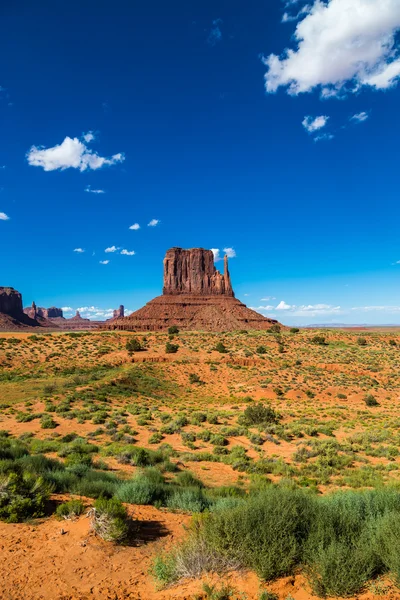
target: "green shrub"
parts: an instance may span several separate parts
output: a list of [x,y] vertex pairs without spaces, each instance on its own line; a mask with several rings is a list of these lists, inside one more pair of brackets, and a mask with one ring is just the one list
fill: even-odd
[[168,327],[168,334],[171,335],[175,335],[179,334],[179,328],[175,325]]
[[41,417],[40,424],[42,429],[53,429],[57,427],[58,425],[49,414],[45,414]]
[[290,329],[290,333],[295,334],[299,332],[300,331],[299,328],[293,327]]
[[310,339],[311,343],[318,345],[327,345],[326,339],[325,336],[319,335],[317,335]]
[[376,399],[372,394],[370,394],[366,396],[365,400],[365,404],[369,407],[374,407],[379,406],[379,402]]
[[400,498],[390,493],[370,492],[359,493],[341,492],[320,499],[316,506],[315,515],[305,550],[307,569],[314,591],[319,595],[352,596],[359,592],[371,577],[379,571],[380,561],[373,547],[374,521],[391,506],[400,507]]
[[256,352],[257,353],[262,355],[267,353],[267,349],[265,348],[266,347],[261,345],[257,347]]
[[199,384],[203,383],[201,379],[198,374],[192,373],[189,376],[189,380],[190,384]]
[[290,489],[271,487],[233,509],[220,511],[207,515],[203,522],[203,534],[207,544],[215,551],[238,562],[242,567],[254,569],[262,579],[269,580],[292,573],[302,558],[303,544],[307,537],[313,513],[313,502],[305,493]]
[[367,345],[367,341],[366,338],[362,337],[358,337],[357,340],[357,344],[360,346],[365,346]]
[[177,353],[178,349],[179,349],[179,345],[173,344],[169,342],[167,342],[165,348],[165,352],[168,354]]
[[143,350],[144,349],[142,345],[136,337],[132,337],[127,340],[126,344],[126,348],[129,354],[133,354],[134,352],[138,352]]
[[253,405],[248,406],[240,417],[238,421],[242,424],[248,426],[268,424],[274,423],[278,423],[280,417],[276,411],[271,407],[269,405],[265,405],[261,403],[258,403]]
[[278,324],[273,324],[268,330],[269,333],[280,333],[281,329],[280,325]]
[[227,353],[228,351],[224,344],[222,342],[218,342],[215,347],[215,351],[216,351],[220,353]]
[[59,505],[56,510],[56,516],[60,519],[68,519],[66,520],[74,519],[83,513],[85,508],[81,500],[77,499],[73,499]]
[[374,549],[376,553],[380,558],[385,566],[392,574],[397,585],[400,586],[400,549],[399,545],[400,533],[400,514],[397,512],[388,512],[378,521],[374,541]]
[[163,500],[165,495],[164,490],[164,477],[156,468],[148,468],[137,474],[130,480],[123,483],[119,488],[116,494],[118,498],[124,502],[134,504],[148,505]]
[[0,519],[9,523],[17,523],[31,518],[44,516],[45,504],[49,497],[51,488],[42,477],[38,477],[31,473],[22,471],[19,467],[4,473],[0,477]]
[[120,543],[127,537],[128,533],[127,511],[120,501],[115,498],[108,499],[100,498],[95,503],[92,512],[92,527],[96,534],[106,541],[110,541],[116,543]]

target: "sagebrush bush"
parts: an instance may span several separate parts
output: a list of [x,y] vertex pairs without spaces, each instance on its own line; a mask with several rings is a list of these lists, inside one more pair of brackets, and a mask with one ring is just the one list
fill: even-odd
[[91,513],[92,520],[91,524],[94,532],[106,541],[110,541],[116,543],[120,543],[127,537],[128,533],[127,511],[120,501],[115,498],[107,499],[103,498],[99,498],[95,503]]
[[276,423],[280,420],[280,416],[273,408],[268,405],[265,405],[261,403],[258,403],[253,405],[248,406],[240,417],[238,421],[239,423],[247,426],[268,424],[272,423]]
[[68,519],[66,520],[74,519],[83,513],[85,508],[83,502],[78,499],[73,499],[59,505],[56,510],[56,516],[60,519]]
[[0,475],[0,519],[10,523],[17,523],[31,518],[43,516],[45,509],[45,504],[50,495],[51,488],[42,477],[37,477],[31,473],[25,472],[21,469],[14,469]]

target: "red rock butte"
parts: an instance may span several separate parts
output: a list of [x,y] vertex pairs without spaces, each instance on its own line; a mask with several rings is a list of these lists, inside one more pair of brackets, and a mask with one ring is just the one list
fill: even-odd
[[267,330],[278,321],[269,319],[248,308],[235,297],[232,287],[228,265],[228,257],[224,256],[224,274],[215,269],[213,251],[200,248],[187,249],[171,248],[165,253],[164,267],[163,295],[153,299],[142,308],[126,317],[114,319],[106,324],[104,328],[115,330],[148,331],[165,330],[174,325],[183,330],[218,332],[240,330]]

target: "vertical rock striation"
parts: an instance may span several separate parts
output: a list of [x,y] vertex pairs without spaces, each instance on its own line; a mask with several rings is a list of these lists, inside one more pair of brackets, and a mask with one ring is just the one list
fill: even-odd
[[167,251],[164,261],[164,276],[163,295],[177,295],[188,294],[204,296],[209,296],[218,295],[230,297],[234,297],[234,293],[232,288],[228,266],[228,259],[226,255],[224,261],[224,274],[222,274],[215,268],[213,251],[200,248],[187,249],[177,248],[173,248]]

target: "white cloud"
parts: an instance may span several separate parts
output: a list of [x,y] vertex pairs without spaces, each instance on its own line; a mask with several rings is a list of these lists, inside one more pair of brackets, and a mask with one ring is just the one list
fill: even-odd
[[94,135],[93,131],[90,131],[83,135],[83,139],[84,139],[86,143],[90,143],[91,142],[95,139],[95,135]]
[[384,305],[380,306],[378,305],[376,306],[354,307],[350,310],[354,311],[365,312],[380,312],[395,313],[399,313],[400,311],[400,306],[386,306]]
[[156,219],[152,219],[148,224],[148,226],[153,227],[157,226],[160,222],[160,220]]
[[369,114],[367,112],[363,111],[364,112],[357,113],[353,115],[350,119],[352,121],[357,122],[355,123],[360,123],[365,121],[369,118]]
[[301,305],[290,305],[283,301],[281,301],[275,308],[275,310],[286,311],[291,315],[299,317],[312,317],[324,315],[340,314],[344,313],[340,306],[328,305],[329,304]]
[[105,190],[99,189],[92,189],[90,185],[89,185],[85,188],[85,192],[97,194],[104,194],[105,192]]
[[236,250],[235,252],[234,248],[228,247],[223,249],[224,254],[226,254],[228,258],[232,258],[236,257]]
[[[235,251],[234,248],[228,247],[227,248],[223,248],[223,253],[227,255],[229,259],[230,258],[233,258],[237,256]],[[222,256],[219,248],[211,248],[212,253],[213,251],[214,257],[214,261],[217,262],[223,259],[223,256]]]
[[379,89],[386,89],[396,85],[400,74],[400,61],[398,40],[396,34],[400,28],[400,11],[399,0],[315,0],[308,13],[297,25],[294,36],[296,43],[296,49],[286,48],[281,56],[272,54],[262,60],[268,68],[265,78],[267,92],[274,93],[282,86],[287,88],[289,94],[294,95],[320,87],[323,97],[339,96],[347,92],[355,92],[365,85]]
[[33,166],[42,167],[45,171],[62,170],[69,168],[79,169],[81,172],[87,170],[96,170],[106,166],[113,165],[124,161],[125,157],[122,153],[118,153],[109,158],[102,157],[87,147],[85,143],[77,138],[71,138],[67,136],[62,143],[53,147],[49,148],[34,146],[28,151],[27,156],[28,163]]
[[6,213],[2,212],[0,212],[0,220],[6,221],[10,219],[10,218]]
[[98,262],[102,265],[106,265],[109,264],[110,261],[108,260],[102,260]]
[[270,305],[264,305],[266,306],[260,305],[262,306],[255,307],[251,307],[253,311],[254,310],[258,310],[269,311],[274,310],[275,307]]
[[326,126],[329,116],[322,115],[314,118],[310,116],[305,116],[302,122],[303,127],[305,128],[308,133],[312,133]]
[[73,251],[77,253],[84,253],[85,251],[84,249],[80,248],[75,248]]
[[135,223],[128,228],[131,230],[138,230],[140,229],[140,225],[137,223]]
[[211,29],[208,36],[207,41],[209,45],[214,46],[219,42],[222,40],[222,32],[220,26],[223,22],[222,19],[217,19],[213,20]]
[[314,141],[316,142],[321,141],[326,141],[330,140],[334,138],[334,135],[332,134],[324,133],[320,135],[314,137]]
[[273,300],[277,299],[276,298],[271,296],[268,296],[264,298],[261,298],[261,301],[265,301],[267,302]]
[[105,253],[113,253],[119,250],[120,248],[115,246],[115,245],[112,246],[105,249]]
[[[296,21],[302,16],[309,13],[311,9],[311,5],[307,4],[298,11],[296,15],[292,15],[287,12],[284,13],[282,18],[282,22],[285,23],[289,22]],[[287,5],[286,7],[287,7],[291,5]],[[296,3],[292,3],[290,4],[294,4]]]
[[220,260],[221,260],[220,251],[218,248],[211,248],[211,250],[213,253],[214,257],[214,261],[216,262]]
[[282,300],[276,307],[276,310],[287,310],[291,309],[291,305],[288,304]]
[[67,307],[63,307],[60,309],[64,312],[62,313],[72,313],[73,311],[72,307],[65,306]]
[[120,254],[122,255],[131,256],[135,255],[135,251],[129,251],[125,249],[123,249]]

